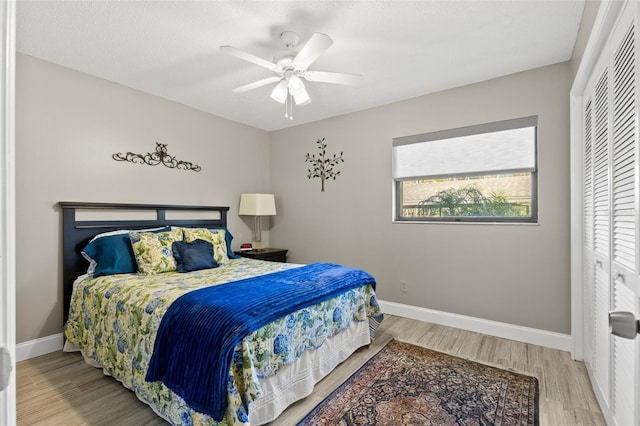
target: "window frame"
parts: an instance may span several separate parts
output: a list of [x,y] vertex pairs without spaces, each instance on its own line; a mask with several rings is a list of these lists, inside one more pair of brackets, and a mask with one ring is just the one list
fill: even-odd
[[[431,132],[416,135],[392,138],[392,170],[393,192],[393,222],[402,223],[506,223],[525,224],[538,223],[538,115],[519,118]],[[528,127],[534,127],[534,168],[530,171],[531,175],[531,203],[530,216],[524,217],[492,216],[435,216],[405,217],[401,216],[402,210],[402,182],[423,179],[433,179],[445,177],[456,177],[487,176],[520,172],[517,170],[500,170],[500,172],[482,173],[463,173],[413,176],[408,178],[396,178],[396,156],[395,147],[403,145],[440,141],[460,137],[478,135]]]

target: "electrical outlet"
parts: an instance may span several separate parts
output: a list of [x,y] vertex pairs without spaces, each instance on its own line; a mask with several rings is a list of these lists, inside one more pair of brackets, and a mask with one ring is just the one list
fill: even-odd
[[408,291],[408,285],[406,281],[400,281],[400,292],[403,293],[407,293]]

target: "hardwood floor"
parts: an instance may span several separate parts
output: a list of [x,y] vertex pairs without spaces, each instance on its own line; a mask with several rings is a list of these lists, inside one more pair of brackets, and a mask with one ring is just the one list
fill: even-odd
[[[540,389],[540,424],[554,426],[585,425],[605,425],[604,420],[595,398],[583,363],[572,361],[569,353],[433,324],[387,315],[370,347],[359,350],[317,385],[313,394],[288,408],[272,425],[293,425],[355,371],[390,340],[396,339],[466,358],[535,376],[539,379]],[[114,379],[103,375],[102,371],[85,364],[79,353],[56,352],[17,363],[18,425],[144,425],[167,424]]]

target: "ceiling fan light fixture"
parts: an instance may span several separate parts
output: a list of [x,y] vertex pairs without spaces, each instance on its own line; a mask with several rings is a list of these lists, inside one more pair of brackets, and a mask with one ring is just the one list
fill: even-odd
[[341,73],[318,71],[310,71],[308,68],[333,44],[333,40],[326,34],[314,33],[300,49],[296,49],[300,38],[296,33],[289,31],[281,32],[281,38],[288,50],[273,55],[273,61],[269,61],[257,56],[229,46],[220,46],[221,51],[274,72],[276,75],[240,87],[232,90],[236,93],[244,93],[277,82],[270,94],[271,98],[285,106],[285,118],[293,119],[293,105],[308,105],[312,101],[306,89],[304,80],[311,82],[321,82],[345,85],[357,84],[363,76]]
[[302,92],[298,93],[297,95],[293,95],[296,105],[306,105],[310,103],[311,101],[310,97],[305,89],[303,88]]
[[271,93],[271,98],[280,103],[285,104],[288,94],[288,87],[286,79],[282,79],[275,87]]
[[297,76],[295,75],[291,75],[288,79],[288,88],[290,92],[294,97],[306,92],[304,84],[301,79]]

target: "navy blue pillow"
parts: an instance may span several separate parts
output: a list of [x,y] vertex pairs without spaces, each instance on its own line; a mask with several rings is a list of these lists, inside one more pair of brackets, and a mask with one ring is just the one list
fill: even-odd
[[[134,273],[138,272],[138,266],[132,248],[128,231],[126,233],[111,235],[98,238],[92,241],[83,248],[82,252],[97,263],[93,272],[94,277],[117,274]],[[160,232],[170,230],[169,226],[163,228],[146,232]]]
[[220,265],[213,259],[213,245],[205,240],[197,239],[192,242],[188,243],[184,241],[177,241],[172,244],[173,255],[176,261],[178,272],[189,272],[198,270],[215,268]]

